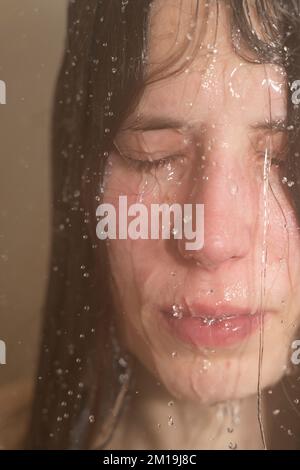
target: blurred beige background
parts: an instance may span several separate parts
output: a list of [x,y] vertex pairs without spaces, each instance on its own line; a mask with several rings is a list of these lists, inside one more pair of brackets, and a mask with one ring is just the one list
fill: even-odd
[[62,54],[66,25],[66,0],[0,0],[0,80],[4,80],[6,84],[7,103],[0,106],[0,140],[1,144],[0,173],[0,339],[6,342],[6,365],[0,365],[0,384],[23,379],[31,375],[34,371],[38,340],[41,311],[47,278],[47,269],[49,246],[49,202],[50,198],[49,143],[49,129],[55,80]]

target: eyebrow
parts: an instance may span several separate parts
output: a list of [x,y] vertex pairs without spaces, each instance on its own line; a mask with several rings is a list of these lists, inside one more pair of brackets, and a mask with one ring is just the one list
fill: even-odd
[[263,122],[259,122],[254,124],[254,125],[249,126],[254,130],[263,130],[277,132],[282,132],[287,131],[288,128],[287,119],[275,119],[273,120],[267,120]]
[[[192,129],[195,127],[190,122],[173,118],[169,116],[141,115],[135,119],[130,122],[124,127],[120,130],[144,131],[143,132],[159,130],[176,129]],[[287,119],[271,119],[257,122],[248,126],[252,130],[257,130],[278,132],[282,132],[287,130]]]
[[168,116],[163,116],[141,115],[124,127],[122,130],[145,131],[159,130],[166,129],[180,129],[184,127],[192,127],[181,120],[175,119]]

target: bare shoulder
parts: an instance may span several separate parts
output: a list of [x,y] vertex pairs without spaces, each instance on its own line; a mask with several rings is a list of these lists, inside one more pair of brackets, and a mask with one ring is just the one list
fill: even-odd
[[29,423],[31,402],[32,402],[33,386],[32,382],[28,380],[29,381],[18,382],[13,384],[5,385],[0,387],[0,449],[23,449],[26,430]]

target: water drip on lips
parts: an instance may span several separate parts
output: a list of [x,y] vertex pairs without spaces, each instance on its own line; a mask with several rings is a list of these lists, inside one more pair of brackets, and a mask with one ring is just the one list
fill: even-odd
[[232,182],[230,185],[230,194],[234,195],[233,196],[237,194],[238,192],[238,186],[237,184]]
[[173,306],[172,304],[172,316],[175,318],[181,319],[183,316],[183,308],[182,306],[178,304],[174,304]]

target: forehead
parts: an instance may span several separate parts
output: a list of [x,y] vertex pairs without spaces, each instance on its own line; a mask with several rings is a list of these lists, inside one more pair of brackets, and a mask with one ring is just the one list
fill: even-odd
[[180,73],[178,76],[170,77],[147,86],[134,114],[154,114],[162,113],[177,116],[182,119],[196,120],[201,118],[206,121],[229,120],[239,119],[243,115],[249,121],[267,119],[271,112],[273,119],[284,119],[286,112],[286,82],[285,75],[278,67],[270,65],[255,65],[246,63],[233,56],[224,58],[221,54],[216,54],[216,61],[203,70],[203,62],[199,61],[199,68]]
[[[167,114],[175,114],[179,117],[188,115],[191,120],[200,118],[207,119],[225,119],[225,115],[230,119],[244,113],[248,120],[259,119],[269,116],[271,110],[273,118],[282,119],[285,113],[286,103],[286,73],[281,67],[270,64],[260,64],[247,62],[233,50],[229,22],[229,10],[224,2],[220,2],[218,13],[215,7],[206,8],[204,1],[188,0],[159,0],[154,3],[150,17],[149,28],[148,73],[155,72],[156,68],[168,62],[169,58],[183,47],[183,51],[178,57],[175,65],[166,68],[166,79],[163,74],[158,80],[147,86],[136,111],[154,113],[163,111]],[[176,74],[172,73],[172,67],[180,65],[180,72]],[[218,2],[212,2],[213,6]]]

